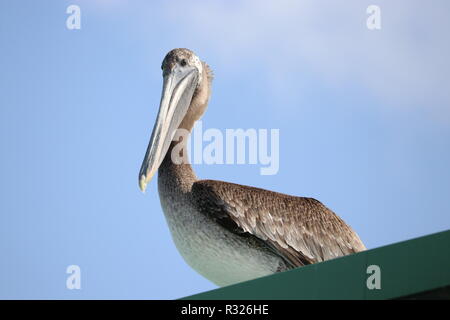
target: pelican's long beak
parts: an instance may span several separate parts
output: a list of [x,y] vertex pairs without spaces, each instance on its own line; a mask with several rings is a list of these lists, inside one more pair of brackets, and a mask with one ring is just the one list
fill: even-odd
[[197,68],[189,66],[181,66],[177,64],[172,71],[164,74],[164,79],[162,95],[158,114],[147,150],[139,174],[139,187],[144,193],[147,185],[161,164],[167,152],[174,135],[180,124],[186,114],[191,102],[193,95],[198,83],[199,75]]

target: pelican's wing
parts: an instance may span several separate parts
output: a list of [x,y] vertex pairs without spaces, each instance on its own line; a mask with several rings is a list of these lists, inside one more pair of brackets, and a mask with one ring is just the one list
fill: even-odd
[[241,233],[248,233],[260,239],[288,262],[295,267],[322,261],[365,250],[365,246],[354,231],[341,219],[333,212],[315,199],[291,196],[262,189],[214,180],[201,180],[194,183],[192,190],[195,200],[204,213],[231,231]]

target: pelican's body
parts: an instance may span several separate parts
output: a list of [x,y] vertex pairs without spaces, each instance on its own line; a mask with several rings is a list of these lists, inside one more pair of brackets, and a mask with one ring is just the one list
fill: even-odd
[[199,273],[218,285],[223,286],[364,250],[364,245],[354,231],[330,210],[318,201],[310,198],[297,197],[220,181],[198,180],[186,158],[185,147],[187,136],[183,134],[181,140],[175,134],[176,128],[188,133],[205,110],[209,99],[212,77],[209,67],[198,59],[192,51],[185,49],[176,49],[169,52],[163,62],[164,87],[158,116],[140,173],[140,186],[143,191],[158,168],[158,186],[161,204],[174,241],[177,248],[187,263]]
[[177,248],[187,263],[195,270],[208,279],[221,286],[227,285],[270,274],[279,271],[288,269],[283,260],[265,247],[255,239],[236,234],[218,224],[216,220],[206,215],[200,207],[192,187],[198,181],[189,165],[173,165],[167,156],[158,171],[158,186],[161,204],[175,244]]

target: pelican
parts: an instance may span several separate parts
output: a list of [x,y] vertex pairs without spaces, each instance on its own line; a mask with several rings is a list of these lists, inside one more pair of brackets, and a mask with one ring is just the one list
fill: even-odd
[[[182,155],[187,139],[174,139],[177,129],[183,129],[190,134],[195,122],[205,113],[210,95],[213,76],[209,66],[188,49],[173,49],[165,57],[162,63],[163,87],[159,110],[150,140],[139,174],[139,185],[142,192],[158,170],[158,186],[160,201],[175,245],[187,264],[203,276],[219,286],[224,286],[323,261],[365,250],[365,246],[355,232],[339,217],[320,202],[312,198],[292,196],[253,187],[220,181],[198,179],[188,161],[174,162],[171,154],[178,152]],[[179,148],[180,142],[184,148]]]

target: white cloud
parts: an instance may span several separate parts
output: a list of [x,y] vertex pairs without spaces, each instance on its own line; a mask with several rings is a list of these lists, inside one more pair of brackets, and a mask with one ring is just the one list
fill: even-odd
[[449,5],[444,1],[426,5],[420,1],[376,1],[381,8],[382,30],[372,32],[366,28],[367,8],[373,2],[357,1],[328,1],[320,0],[292,1],[286,0],[272,1],[250,0],[241,2],[225,1],[185,1],[171,2],[166,11],[167,18],[179,25],[178,31],[204,52],[211,51],[220,56],[224,63],[245,64],[251,60],[263,64],[271,72],[267,74],[277,79],[300,72],[306,68],[317,74],[321,80],[339,89],[354,84],[363,88],[387,106],[426,108],[439,117],[450,117],[450,97],[448,80],[450,48],[447,32],[450,28],[450,21],[445,14]]

